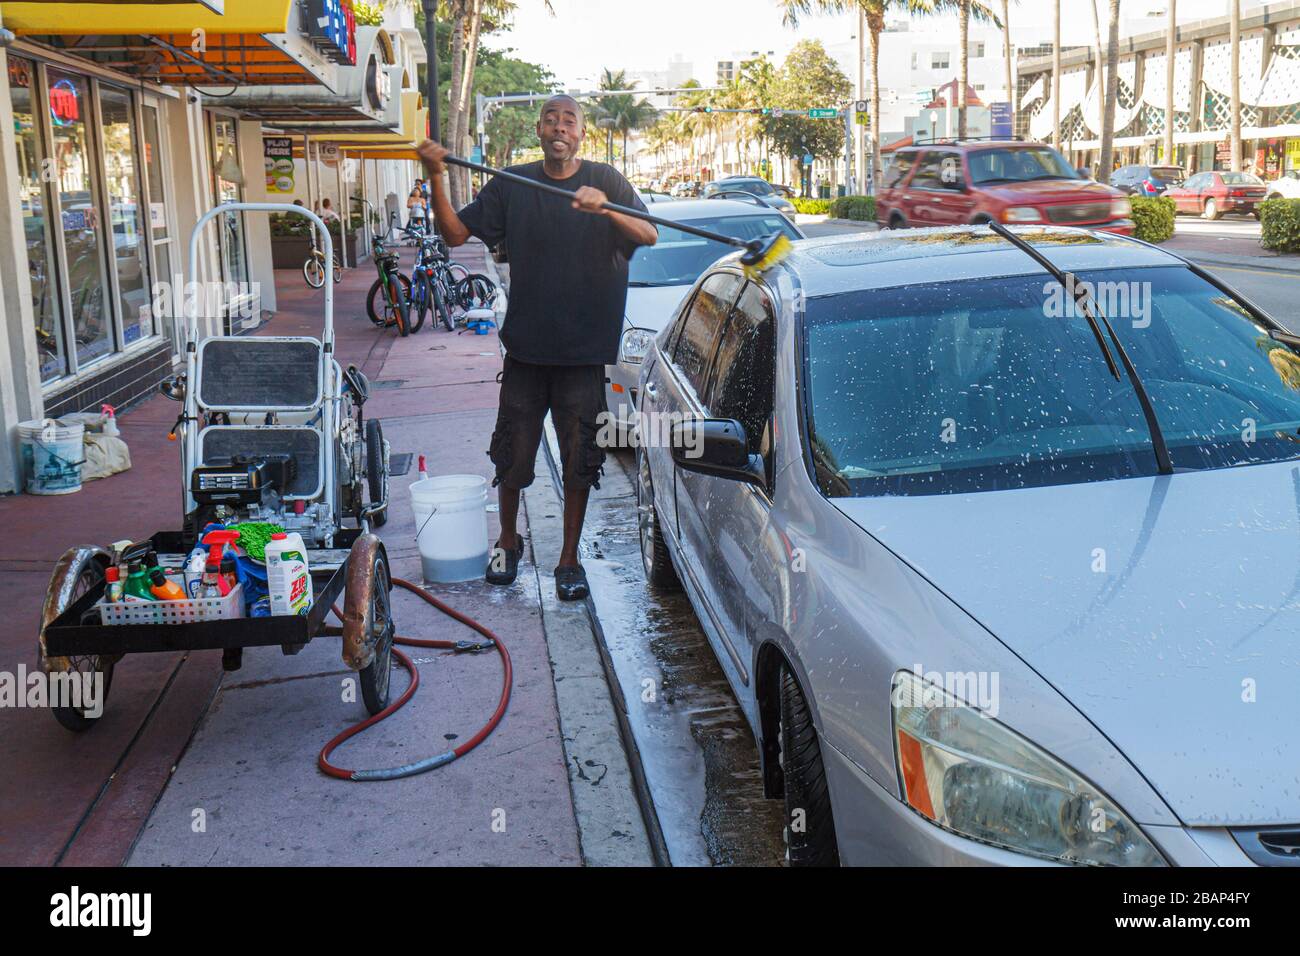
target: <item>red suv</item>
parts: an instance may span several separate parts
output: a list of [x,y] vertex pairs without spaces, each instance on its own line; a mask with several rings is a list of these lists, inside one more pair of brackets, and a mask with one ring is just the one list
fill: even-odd
[[1119,190],[1082,177],[1057,150],[1047,145],[1014,141],[938,141],[933,144],[899,148],[884,171],[877,201],[877,222],[890,228],[954,225],[995,221],[1007,224],[1042,224],[1076,226],[1130,236],[1134,226],[1128,197]]

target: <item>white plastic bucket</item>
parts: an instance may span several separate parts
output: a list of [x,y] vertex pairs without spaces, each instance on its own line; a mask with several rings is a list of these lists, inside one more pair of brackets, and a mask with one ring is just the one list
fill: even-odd
[[57,495],[74,493],[80,490],[82,481],[82,464],[84,460],[84,425],[80,422],[62,423],[52,419],[19,423],[18,428],[21,446],[25,491],[35,495]]
[[489,550],[486,511],[488,494],[486,479],[473,475],[449,475],[425,479],[411,485],[410,490],[424,578],[427,583],[456,583],[482,577],[486,569]]

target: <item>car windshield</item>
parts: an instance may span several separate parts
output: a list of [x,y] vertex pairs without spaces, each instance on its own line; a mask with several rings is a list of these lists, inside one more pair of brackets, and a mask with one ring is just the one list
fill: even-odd
[[721,181],[714,184],[716,192],[729,191],[742,191],[757,196],[767,196],[774,195],[776,191],[771,184],[763,180],[733,180],[729,181]]
[[[830,496],[921,495],[1031,487],[1152,475],[1157,472],[1150,435],[1132,386],[1110,376],[1086,321],[1052,278],[1041,274],[846,293],[810,299],[806,310],[806,397],[811,451],[822,490]],[[1183,266],[1082,273],[1117,332],[1148,391],[1176,469],[1215,468],[1300,458],[1300,353],[1273,340],[1237,301]]]
[[[698,237],[674,228],[659,226],[657,245],[638,249],[631,260],[629,270],[629,285],[635,287],[690,285],[713,263],[734,250],[730,245]],[[763,215],[731,216],[687,220],[691,225],[746,241],[779,232],[793,240],[801,237],[778,212]]]
[[1149,177],[1152,181],[1165,184],[1182,182],[1185,178],[1183,170],[1179,167],[1151,167],[1149,171]]
[[1236,172],[1224,172],[1220,174],[1224,185],[1263,185],[1262,180],[1252,174]]
[[971,181],[975,184],[1028,181],[1046,179],[1079,179],[1078,173],[1060,153],[1049,147],[1023,147],[1019,148],[996,148],[971,151],[968,157]]

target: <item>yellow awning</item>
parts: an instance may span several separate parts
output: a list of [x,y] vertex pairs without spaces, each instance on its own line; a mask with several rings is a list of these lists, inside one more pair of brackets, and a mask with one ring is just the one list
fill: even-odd
[[344,152],[345,156],[355,159],[407,160],[420,161],[420,158],[413,147],[399,148],[373,148],[357,149],[345,147]]
[[286,32],[293,0],[224,0],[224,14],[215,13],[206,3],[192,2],[1,2],[0,9],[5,27],[21,35],[154,35],[181,34],[189,38],[195,29],[202,29],[211,35],[236,34],[277,34]]

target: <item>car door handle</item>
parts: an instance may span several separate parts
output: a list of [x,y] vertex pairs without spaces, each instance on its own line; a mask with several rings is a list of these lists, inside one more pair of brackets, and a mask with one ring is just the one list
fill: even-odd
[[650,401],[655,401],[657,398],[657,387],[652,383],[647,383],[644,387],[644,393]]

